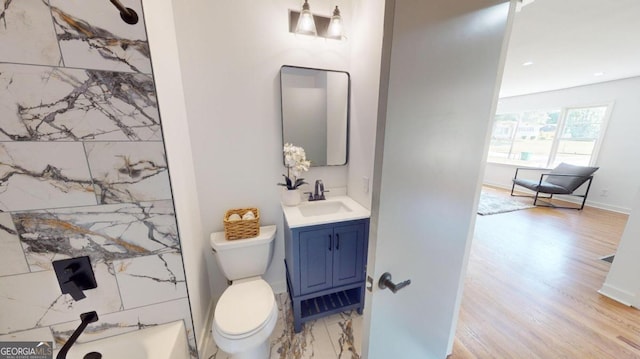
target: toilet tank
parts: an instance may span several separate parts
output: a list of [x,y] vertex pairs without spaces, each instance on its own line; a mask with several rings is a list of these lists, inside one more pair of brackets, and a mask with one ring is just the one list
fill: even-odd
[[266,226],[260,228],[260,233],[257,237],[244,239],[226,240],[223,232],[212,233],[210,237],[210,243],[215,257],[219,267],[227,279],[232,281],[240,279],[263,275],[266,271],[272,259],[274,248],[274,241],[276,230],[276,225]]

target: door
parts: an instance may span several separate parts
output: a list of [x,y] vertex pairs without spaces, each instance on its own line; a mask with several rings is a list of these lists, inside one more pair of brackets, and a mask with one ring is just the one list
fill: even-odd
[[[452,348],[466,264],[472,236],[490,130],[502,70],[506,36],[515,5],[503,0],[434,1],[405,0],[386,2],[373,194],[368,273],[374,280],[373,292],[367,292],[364,321],[363,357],[371,359],[401,358],[444,359]],[[390,272],[395,283],[410,279],[412,283],[394,294],[389,289],[378,289],[377,281],[384,272]]]

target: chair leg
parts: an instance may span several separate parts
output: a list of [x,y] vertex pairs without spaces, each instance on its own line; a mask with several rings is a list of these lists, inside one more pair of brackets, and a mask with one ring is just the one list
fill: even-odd
[[515,182],[512,183],[511,196],[515,196],[514,195]]
[[536,191],[536,193],[534,199],[533,205],[535,206],[538,199],[539,193],[539,191]]
[[586,201],[590,188],[592,181],[592,177],[590,177],[588,181],[588,183],[583,199],[582,204],[580,208],[581,211],[584,208]]
[[540,198],[550,199],[554,196],[552,194],[548,197],[539,197],[537,192],[534,198],[534,205],[548,207],[559,209],[568,209],[581,210],[584,208],[586,200],[586,192],[584,196],[574,195],[571,196],[583,197],[583,200],[580,207],[574,206],[576,207],[571,207],[555,205],[553,203],[545,201],[540,202],[545,204],[537,204],[537,200]]

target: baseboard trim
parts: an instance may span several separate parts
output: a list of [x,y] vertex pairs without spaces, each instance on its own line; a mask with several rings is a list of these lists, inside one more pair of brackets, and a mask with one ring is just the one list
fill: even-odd
[[287,291],[286,281],[277,281],[279,282],[271,283],[270,284],[274,293],[277,294],[288,292]]
[[198,336],[198,343],[200,343],[198,349],[201,359],[205,352],[206,353],[213,352],[213,348],[211,348],[214,344],[212,339],[211,332],[216,301],[211,300],[208,307],[206,316],[206,320],[205,325],[202,331]]
[[599,293],[607,297],[627,306],[632,307],[637,301],[636,295],[627,291],[620,289],[606,283],[602,287],[598,292]]

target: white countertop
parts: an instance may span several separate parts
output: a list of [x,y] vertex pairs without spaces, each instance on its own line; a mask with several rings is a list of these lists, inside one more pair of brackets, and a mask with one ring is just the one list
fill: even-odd
[[286,206],[281,204],[285,217],[290,228],[294,228],[315,225],[333,223],[360,219],[369,218],[371,214],[369,210],[364,207],[348,196],[334,196],[318,202],[325,202],[340,201],[351,211],[347,212],[335,213],[323,215],[319,215],[308,217],[303,216],[299,208],[300,206],[311,205],[317,202],[311,202],[303,201],[297,206]]

